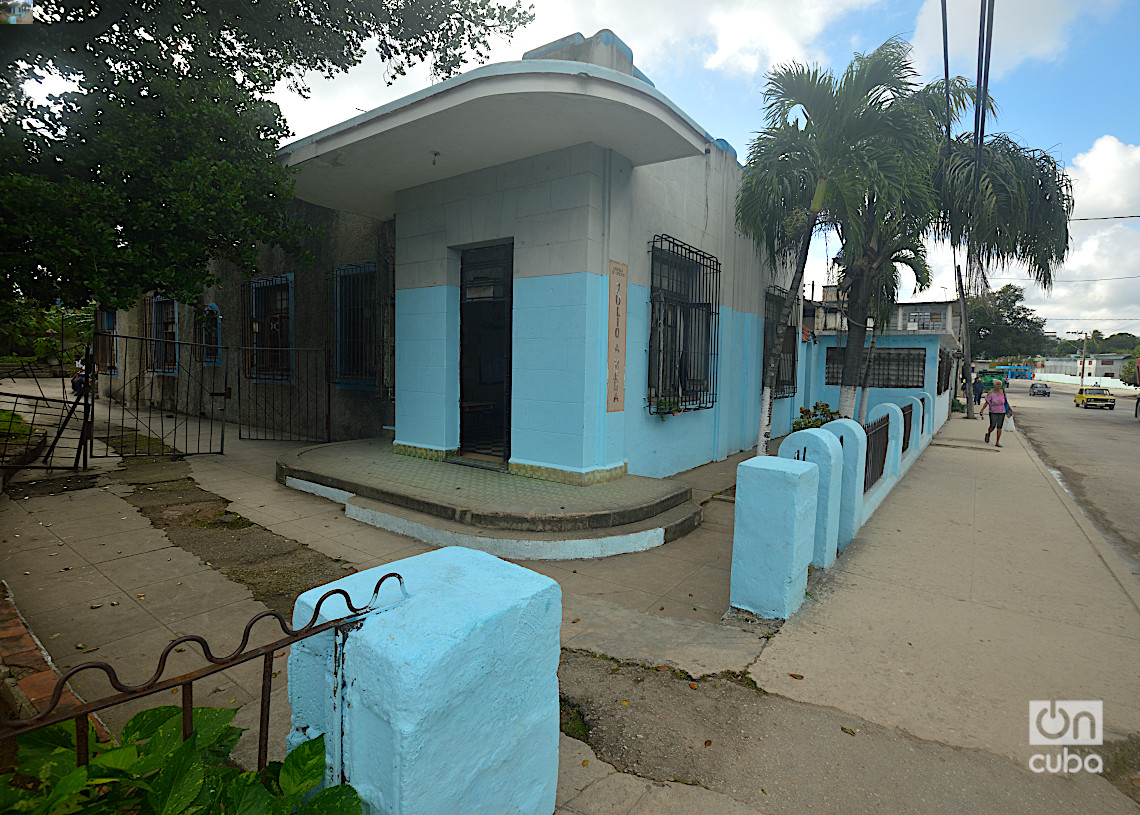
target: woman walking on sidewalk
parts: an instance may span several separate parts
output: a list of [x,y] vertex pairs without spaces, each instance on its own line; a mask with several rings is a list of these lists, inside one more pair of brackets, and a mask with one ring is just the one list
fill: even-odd
[[1006,394],[1003,392],[1001,379],[993,379],[991,390],[986,395],[980,413],[984,415],[988,408],[990,415],[989,428],[985,435],[985,441],[988,445],[992,433],[996,430],[995,447],[1001,447],[1000,441],[1004,422],[1007,415],[1012,415],[1012,410]]

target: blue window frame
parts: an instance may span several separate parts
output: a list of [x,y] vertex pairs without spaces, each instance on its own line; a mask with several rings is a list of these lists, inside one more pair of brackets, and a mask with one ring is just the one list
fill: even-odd
[[334,268],[335,370],[337,384],[364,389],[375,389],[377,372],[377,285],[376,262],[367,262]]

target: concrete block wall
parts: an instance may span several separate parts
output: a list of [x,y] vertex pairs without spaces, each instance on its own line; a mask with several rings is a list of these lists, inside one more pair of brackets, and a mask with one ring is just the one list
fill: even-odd
[[[732,153],[713,146],[705,156],[633,168],[630,178],[628,244],[630,294],[626,376],[626,409],[624,415],[624,445],[631,473],[657,477],[668,476],[754,446],[758,430],[763,348],[763,293],[772,275],[759,257],[752,242],[735,230],[735,195],[741,171]],[[668,417],[663,421],[648,412],[647,401],[651,272],[650,243],[657,234],[665,234],[716,257],[721,263],[718,347],[717,399],[713,408]]]
[[[386,610],[369,613],[347,633],[326,632],[292,646],[289,661],[289,692],[292,715],[290,745],[325,734],[327,776],[344,779],[358,791],[366,812],[406,815],[471,812],[547,815],[554,810],[558,767],[559,711],[557,676],[562,595],[556,581],[483,553],[459,547],[448,547],[350,576],[300,595],[294,610],[294,625],[308,623],[318,598],[332,588],[344,588],[359,606],[367,600],[379,575],[389,570],[403,575],[409,596],[404,600],[389,580],[378,604]],[[335,619],[347,613],[342,599],[334,598],[322,607],[321,621]]]
[[[458,355],[443,348],[457,345],[460,251],[466,247],[514,241],[511,464],[587,474],[621,470],[660,478],[724,457],[755,444],[759,410],[763,335],[760,309],[767,276],[752,243],[734,230],[734,197],[740,171],[733,154],[715,146],[705,156],[634,168],[625,157],[589,143],[403,191],[396,198],[397,379],[396,442],[442,452],[458,445]],[[717,405],[660,421],[647,408],[650,270],[649,244],[655,234],[668,234],[721,260]],[[609,261],[628,264],[625,411],[606,413]],[[446,329],[415,329],[415,321],[447,320]]]
[[819,490],[819,466],[813,463],[775,457],[757,457],[741,463],[737,469],[734,537],[730,578],[730,605],[766,618],[787,618],[797,610],[804,599],[816,525],[816,506]]
[[839,520],[843,481],[843,448],[835,434],[819,428],[811,428],[791,433],[781,444],[778,457],[814,463],[818,468],[819,478],[811,566],[818,568],[827,568],[835,561],[838,551]]
[[768,618],[785,618],[796,611],[803,601],[808,565],[826,569],[847,546],[930,441],[921,431],[921,407],[913,396],[907,402],[914,405],[916,421],[912,431],[912,452],[902,459],[903,409],[896,404],[881,404],[869,410],[869,422],[888,416],[888,447],[884,475],[864,494],[867,439],[863,426],[851,419],[837,419],[819,428],[794,432],[782,442],[778,457],[755,457],[738,466],[730,594],[730,605]]
[[[593,236],[601,233],[600,209],[604,152],[596,145],[584,144],[406,190],[397,195],[396,254],[398,389],[396,443],[436,450],[451,450],[458,446],[459,318],[460,253],[465,248],[503,242],[514,242],[512,334],[512,463],[580,472],[620,465],[622,458],[596,446],[599,436],[605,436],[598,408],[604,382],[603,326],[598,317],[606,314],[603,248]],[[400,352],[406,341],[423,345],[431,367],[424,373],[420,351]],[[429,329],[419,332],[411,324],[442,319],[447,322],[447,330]]]

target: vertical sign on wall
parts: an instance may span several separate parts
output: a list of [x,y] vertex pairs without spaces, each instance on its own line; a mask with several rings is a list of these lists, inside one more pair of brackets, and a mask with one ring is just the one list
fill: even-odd
[[609,303],[608,342],[607,395],[607,412],[619,412],[624,411],[626,333],[627,265],[611,260],[609,266]]

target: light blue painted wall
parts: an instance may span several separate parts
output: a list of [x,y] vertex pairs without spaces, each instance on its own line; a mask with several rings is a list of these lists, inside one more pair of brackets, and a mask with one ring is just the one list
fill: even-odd
[[718,397],[713,408],[660,418],[649,413],[646,403],[648,376],[650,317],[649,288],[631,284],[628,314],[629,337],[627,347],[626,370],[625,434],[624,445],[631,474],[659,477],[669,476],[748,448],[755,444],[759,409],[761,318],[722,306],[719,311]]
[[512,461],[580,472],[621,465],[620,446],[615,450],[608,442],[614,414],[605,414],[605,369],[604,324],[608,294],[608,277],[583,272],[579,273],[515,279],[514,289],[512,375]]
[[452,450],[458,448],[459,356],[459,289],[454,286],[433,286],[422,288],[397,290],[395,316],[396,346],[396,443],[441,450]]

